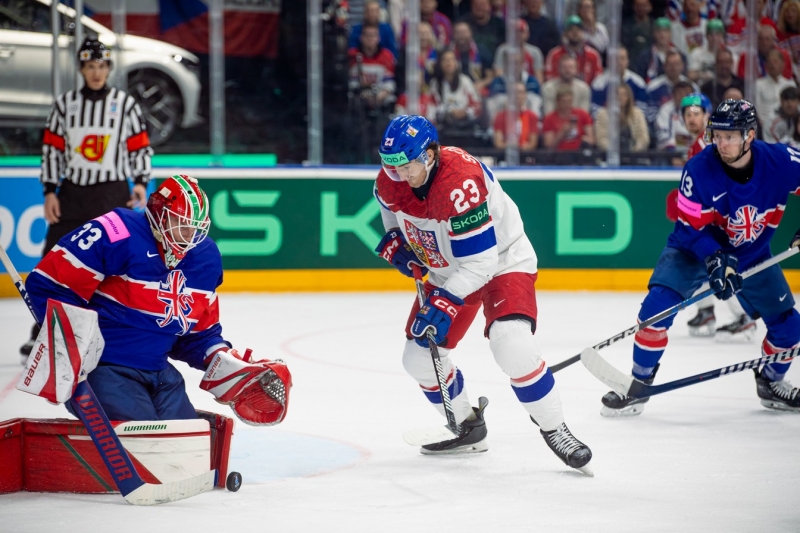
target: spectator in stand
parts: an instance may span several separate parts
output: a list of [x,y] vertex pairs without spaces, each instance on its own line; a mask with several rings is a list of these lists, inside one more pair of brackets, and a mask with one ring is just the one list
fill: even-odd
[[538,116],[528,108],[526,87],[521,83],[516,83],[514,91],[517,107],[517,118],[512,117],[508,109],[501,111],[495,118],[493,124],[493,137],[494,147],[503,151],[506,147],[506,133],[507,123],[513,119],[517,135],[519,150],[524,151],[531,151],[536,149],[538,145]]
[[723,95],[729,88],[735,88],[743,93],[744,89],[744,81],[737,76],[733,75],[734,56],[731,50],[724,48],[717,51],[715,65],[715,77],[701,85],[701,92],[707,96],[711,101],[714,110],[724,99]]
[[[683,60],[679,52],[674,50],[667,53],[665,64],[665,73],[651,81],[647,86],[647,92],[648,108],[646,114],[648,118],[648,122],[653,123],[661,107],[666,103],[675,98],[673,92],[676,84],[681,81],[687,82],[692,90],[688,92],[699,92],[697,86],[683,74],[684,66]],[[680,100],[676,103],[679,104]]]
[[623,18],[622,25],[621,40],[624,46],[628,49],[630,57],[636,60],[643,51],[650,49],[653,42],[653,20],[651,16],[652,6],[650,0],[633,0],[632,16]]
[[[769,25],[760,25],[758,31],[757,47],[758,51],[758,64],[756,67],[756,77],[762,77],[766,75],[766,69],[765,65],[768,52],[773,49],[778,49],[783,57],[782,75],[788,79],[793,79],[792,68],[792,63],[788,53],[784,50],[778,48],[777,43],[776,31],[774,27]],[[750,54],[744,53],[739,58],[737,70],[737,75],[744,80],[745,74],[745,65],[747,60],[749,60]]]
[[[417,62],[422,77],[421,81],[424,87],[430,83],[438,56],[437,43],[432,28],[427,22],[421,21],[418,28],[418,32],[420,53]],[[406,51],[403,47],[399,53],[399,58],[397,62],[396,72],[399,73],[396,80],[397,89],[397,93],[401,93],[405,92],[405,77]]]
[[797,133],[797,124],[800,117],[800,110],[797,105],[800,104],[800,96],[796,87],[790,86],[783,89],[780,94],[780,106],[776,115],[765,132],[764,139],[766,140],[770,137],[781,143],[792,145],[794,137]]
[[597,13],[595,0],[580,0],[577,13],[586,36],[586,43],[596,49],[602,57],[605,57],[610,41],[608,31],[605,25],[597,20]]
[[[428,23],[431,27],[435,38],[436,44],[435,48],[440,51],[451,44],[453,30],[450,19],[445,15],[438,11],[438,0],[419,0],[420,14],[420,21]],[[406,23],[404,20],[401,38],[401,45],[405,47],[406,41]]]
[[722,97],[722,101],[730,99],[743,100],[744,96],[743,90],[736,87],[730,87],[723,93]]
[[[527,92],[539,95],[541,91],[541,86],[532,72],[528,72],[526,63],[520,53],[514,56],[516,63],[515,71],[519,73],[518,81],[526,87]],[[489,96],[506,93],[506,81],[503,73],[506,68],[510,68],[508,63],[511,59],[511,54],[505,54],[504,61],[504,67],[502,71],[496,75],[488,87]]]
[[[628,84],[620,84],[617,88],[619,107],[618,121],[619,125],[619,147],[621,152],[640,152],[645,151],[649,148],[650,138],[648,127],[644,113],[634,102],[633,92]],[[597,142],[597,148],[601,150],[607,150],[609,145],[608,131],[609,127],[609,113],[607,108],[601,107],[597,112],[595,119],[595,135]]]
[[558,77],[548,80],[542,87],[543,113],[546,116],[555,110],[557,106],[557,94],[561,88],[566,87],[572,91],[573,99],[572,97],[571,105],[584,111],[590,111],[591,99],[591,89],[588,84],[577,78],[577,63],[574,57],[567,55],[562,55],[559,64],[559,73]]
[[[636,106],[643,110],[647,110],[647,94],[646,85],[644,81],[640,76],[629,69],[629,60],[628,53],[624,46],[619,46],[617,56],[617,72],[619,77],[620,83],[627,85],[631,89],[632,99]],[[611,73],[607,68],[600,76],[596,77],[591,86],[591,110],[593,115],[596,115],[598,109],[606,105],[607,94]]]
[[800,79],[800,0],[785,0],[780,7],[780,12],[777,23],[778,29],[777,35],[780,47],[788,52],[792,61],[795,80]]
[[447,50],[440,55],[435,67],[433,78],[430,85],[430,92],[436,107],[436,123],[439,130],[443,132],[457,130],[464,131],[473,129],[481,112],[481,100],[472,82],[469,77],[461,73],[460,66],[453,51]]
[[682,99],[694,92],[693,87],[687,79],[676,83],[670,99],[659,108],[655,122],[656,149],[663,151],[674,151],[681,155],[673,160],[675,166],[683,166],[684,158],[695,138],[688,130],[680,113]]
[[[733,2],[735,7],[732,11],[730,16],[725,20],[728,37],[728,46],[734,52],[735,56],[741,55],[747,45],[747,32],[753,25],[748,23],[747,18],[747,2],[741,0]],[[759,23],[754,27],[763,26],[771,26],[777,31],[777,26],[774,20],[770,18],[768,9],[764,0],[756,0],[756,12],[760,18]]]
[[548,80],[557,77],[560,63],[560,58],[566,54],[576,59],[578,71],[577,77],[590,85],[595,77],[603,72],[600,55],[596,50],[585,43],[585,35],[580,18],[574,15],[567,18],[564,28],[562,44],[549,52],[545,64],[545,78]]
[[397,59],[397,50],[394,32],[390,24],[380,21],[381,13],[380,3],[376,0],[369,0],[364,5],[363,18],[363,22],[353,26],[351,30],[348,45],[351,50],[359,46],[361,33],[365,25],[373,25],[377,27],[379,31],[379,43],[381,47],[387,50]]
[[694,82],[700,84],[704,83],[714,78],[715,64],[717,51],[725,47],[725,27],[721,20],[717,19],[708,20],[706,27],[706,46],[696,48],[690,52],[688,62],[688,70],[687,77]]
[[653,43],[651,47],[641,52],[637,58],[633,70],[643,78],[647,84],[665,72],[664,64],[666,60],[666,56],[669,51],[677,51],[684,60],[685,56],[671,44],[671,24],[668,18],[661,17],[654,20],[653,39]]
[[[781,105],[780,95],[782,90],[788,87],[796,87],[795,82],[781,75],[783,68],[783,57],[780,49],[772,49],[767,53],[766,66],[767,75],[756,80],[755,91],[755,104],[759,120],[762,125],[769,126],[777,116]],[[769,127],[765,127],[763,133],[763,141],[773,143],[778,141],[772,134]]]
[[505,19],[506,15],[506,0],[491,0],[492,11],[492,15],[497,17],[501,19]]
[[349,76],[349,86],[351,91],[357,92],[366,108],[375,110],[382,109],[395,103],[395,60],[393,55],[379,44],[379,29],[377,25],[365,24],[362,29],[359,46],[348,51]]
[[494,77],[490,61],[482,57],[477,45],[473,39],[470,27],[466,22],[456,22],[453,28],[453,39],[452,48],[461,67],[461,72],[468,75],[479,94],[483,95],[487,91],[487,87]]
[[[528,43],[529,31],[528,24],[525,20],[521,19],[517,21],[518,41],[520,47],[520,51],[526,71],[534,75],[540,84],[544,82],[544,58],[541,51],[536,47]],[[505,62],[505,58],[508,47],[507,43],[503,43],[498,48],[494,56],[493,69],[496,76],[502,76],[504,71],[503,66]]]
[[587,111],[573,107],[573,93],[571,88],[567,86],[558,87],[556,95],[556,109],[545,117],[542,130],[544,135],[544,144],[547,149],[561,151],[574,151],[584,148],[594,147],[595,143],[592,118]]
[[701,17],[701,2],[698,0],[683,0],[683,12],[680,19],[674,21],[671,25],[671,36],[672,44],[678,48],[687,57],[695,48],[704,48],[706,43],[706,28],[707,20]]
[[[418,115],[423,116],[433,123],[435,124],[436,114],[436,106],[430,94],[430,90],[427,85],[423,85],[420,89]],[[397,115],[404,115],[409,114],[408,109],[407,93],[402,93],[397,99],[394,114]]]
[[472,37],[476,42],[481,56],[489,61],[493,59],[496,50],[505,40],[505,21],[492,15],[490,0],[471,0],[470,12],[460,19],[460,21],[467,22],[472,32]]
[[523,19],[528,23],[530,36],[528,42],[541,50],[546,57],[549,52],[560,44],[560,36],[557,28],[553,20],[544,14],[542,8],[543,0],[522,0],[527,12]]

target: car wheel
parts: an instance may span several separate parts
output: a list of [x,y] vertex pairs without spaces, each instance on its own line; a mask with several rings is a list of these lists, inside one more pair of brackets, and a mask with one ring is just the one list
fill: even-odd
[[137,101],[147,122],[148,135],[152,146],[157,146],[167,141],[181,124],[183,109],[182,99],[179,90],[172,80],[162,73],[151,70],[140,70],[131,72],[128,78],[128,91]]

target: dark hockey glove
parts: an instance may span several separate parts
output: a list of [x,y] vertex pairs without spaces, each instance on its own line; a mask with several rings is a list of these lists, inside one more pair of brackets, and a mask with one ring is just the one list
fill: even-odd
[[413,273],[411,269],[411,263],[415,263],[421,267],[423,276],[427,273],[427,269],[418,258],[407,243],[402,233],[398,230],[390,230],[381,240],[375,250],[380,256],[397,268],[400,272],[409,277],[413,277]]
[[800,246],[800,229],[798,229],[791,241],[790,248]]
[[464,301],[456,296],[441,288],[437,288],[430,293],[424,304],[418,312],[411,327],[412,334],[419,345],[425,347],[429,346],[426,330],[432,327],[434,341],[437,345],[441,344],[446,338],[453,320],[464,305]]
[[737,272],[738,266],[738,259],[736,256],[717,251],[705,260],[709,277],[709,285],[714,291],[716,296],[721,300],[727,300],[741,290],[743,280],[741,275]]

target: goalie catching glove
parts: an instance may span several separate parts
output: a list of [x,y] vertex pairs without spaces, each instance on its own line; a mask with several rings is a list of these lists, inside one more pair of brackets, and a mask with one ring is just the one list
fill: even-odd
[[219,403],[228,404],[239,419],[247,424],[257,426],[278,424],[285,418],[288,407],[289,391],[292,385],[291,375],[286,365],[280,360],[271,361],[267,360],[252,361],[249,348],[242,357],[235,349],[223,348],[206,358],[207,369],[199,387],[213,394]]

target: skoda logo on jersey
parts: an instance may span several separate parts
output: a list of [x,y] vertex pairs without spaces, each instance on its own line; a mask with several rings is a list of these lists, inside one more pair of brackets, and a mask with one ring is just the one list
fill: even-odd
[[190,326],[188,318],[192,311],[193,298],[190,293],[184,293],[186,281],[186,278],[181,270],[172,270],[169,274],[165,282],[160,282],[160,287],[157,294],[157,298],[165,304],[164,313],[161,318],[157,323],[159,327],[163,328],[174,322],[178,322],[178,325],[181,329],[181,334],[186,334]]
[[746,205],[737,209],[735,218],[729,217],[726,230],[730,242],[736,247],[741,246],[742,244],[755,241],[761,234],[767,226],[766,214],[759,215],[757,208],[751,205]]
[[88,161],[102,163],[102,160],[109,141],[110,135],[97,135],[92,134],[85,136],[80,146],[75,149],[75,152],[79,153]]

